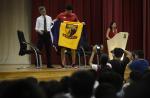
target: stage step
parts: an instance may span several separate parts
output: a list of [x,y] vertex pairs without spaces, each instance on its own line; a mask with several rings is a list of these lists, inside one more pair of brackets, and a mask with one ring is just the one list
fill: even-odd
[[78,70],[82,70],[78,68],[52,68],[51,69],[43,67],[44,68],[38,69],[37,69],[31,65],[6,65],[8,66],[4,65],[2,66],[0,66],[0,80],[8,80],[19,79],[29,77],[34,77],[38,79],[40,81],[56,80],[60,80],[63,76],[69,76],[74,72]]

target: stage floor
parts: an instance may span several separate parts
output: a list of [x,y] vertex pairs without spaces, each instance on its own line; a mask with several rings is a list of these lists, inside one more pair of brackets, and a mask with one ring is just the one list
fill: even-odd
[[21,65],[0,65],[0,81],[3,80],[8,80],[19,79],[29,77],[34,77],[38,79],[40,81],[56,80],[60,80],[63,76],[69,76],[74,72],[78,70],[86,70],[90,68],[88,67],[86,67],[82,66],[78,68],[69,68],[71,67],[65,68],[60,68],[60,65],[52,65],[57,68],[46,68],[45,64],[41,69],[36,69],[34,65],[23,65],[19,64]]

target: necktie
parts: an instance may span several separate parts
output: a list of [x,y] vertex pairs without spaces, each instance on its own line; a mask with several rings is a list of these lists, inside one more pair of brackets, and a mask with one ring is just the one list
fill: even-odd
[[46,17],[44,15],[44,31],[47,31],[47,26],[46,21]]

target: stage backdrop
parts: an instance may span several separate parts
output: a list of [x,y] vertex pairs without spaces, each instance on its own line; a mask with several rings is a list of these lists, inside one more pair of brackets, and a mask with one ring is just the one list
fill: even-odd
[[[89,44],[104,44],[106,47],[106,37],[105,39],[106,30],[112,20],[116,21],[118,25],[119,32],[128,32],[129,34],[129,39],[127,45],[127,49],[131,51],[137,49],[143,49],[146,54],[146,59],[150,60],[150,49],[150,43],[149,45],[150,39],[149,40],[150,34],[150,1],[148,0],[32,0],[32,42],[36,44],[37,39],[37,35],[34,29],[35,25],[36,18],[39,16],[38,10],[38,6],[42,5],[46,6],[47,12],[47,14],[51,16],[54,19],[60,12],[64,11],[65,5],[69,3],[71,3],[74,7],[74,12],[76,13],[80,20],[81,21],[85,21],[88,32],[88,38]],[[59,57],[54,51],[52,57],[52,62],[55,64],[61,63],[58,61]]]
[[17,36],[17,30],[19,29],[24,31],[25,32],[25,36],[27,41],[30,41],[31,27],[31,1],[29,0],[0,0],[0,64],[30,64],[30,59],[29,55],[21,57],[18,55],[19,51],[19,44]]

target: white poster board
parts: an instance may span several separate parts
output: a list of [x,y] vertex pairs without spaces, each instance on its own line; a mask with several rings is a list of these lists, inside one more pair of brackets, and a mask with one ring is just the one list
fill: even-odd
[[108,40],[107,39],[107,44],[110,61],[113,57],[111,51],[115,48],[120,48],[125,49],[127,44],[128,36],[129,35],[128,32],[120,32],[116,34],[112,39]]

